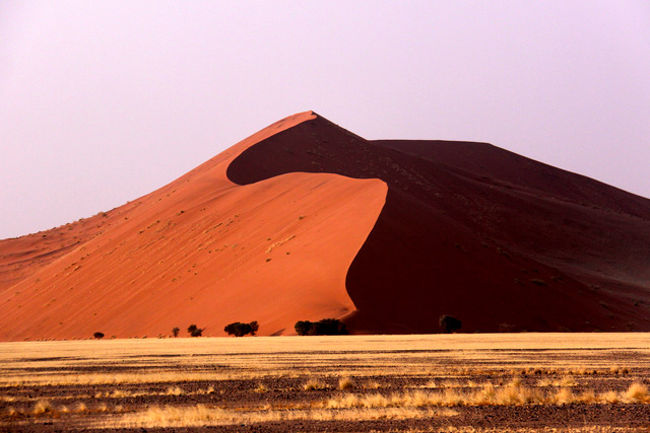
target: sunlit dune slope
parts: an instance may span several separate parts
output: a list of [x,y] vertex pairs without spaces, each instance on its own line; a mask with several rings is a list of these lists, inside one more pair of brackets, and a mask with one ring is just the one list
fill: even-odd
[[329,172],[357,178],[380,178],[388,184],[386,203],[374,228],[350,267],[347,277],[347,289],[358,311],[347,320],[353,329],[375,332],[429,332],[438,330],[438,318],[444,313],[460,318],[466,331],[531,330],[650,330],[650,201],[585,177],[554,168],[487,144],[432,141],[367,141],[319,117],[273,136],[244,151],[228,168],[228,177],[242,185],[290,172]]
[[[242,150],[278,132],[315,117],[309,112],[296,115],[274,124],[231,148],[165,187],[124,206],[87,220],[39,234],[0,242],[4,281],[19,279],[17,283],[3,287],[0,293],[0,339],[87,338],[97,331],[120,337],[169,335],[173,327],[186,328],[191,322],[206,329],[203,335],[223,335],[223,325],[235,321],[259,321],[261,334],[292,333],[295,320],[345,316],[355,309],[345,289],[345,279],[349,265],[374,224],[385,200],[386,186],[382,181],[353,179],[334,174],[290,173],[247,186],[236,186],[225,177],[226,167]],[[72,239],[79,241],[75,246],[60,248]],[[49,243],[33,243],[30,239],[40,237]],[[40,262],[34,259],[35,255],[51,257]]]

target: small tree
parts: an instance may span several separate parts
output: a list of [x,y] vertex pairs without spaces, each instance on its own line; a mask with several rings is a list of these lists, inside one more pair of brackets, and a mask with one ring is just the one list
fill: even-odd
[[439,324],[442,329],[445,333],[451,333],[461,328],[462,324],[461,320],[458,319],[452,316],[446,315],[441,315],[439,319]]
[[299,321],[294,325],[295,330],[298,335],[309,335],[310,331],[312,327],[312,322],[308,321]]
[[257,321],[253,321],[248,324],[251,326],[251,333],[249,333],[253,336],[255,336],[259,328],[259,325]]
[[237,337],[241,337],[248,334],[254,335],[258,328],[258,325],[256,321],[249,323],[234,322],[229,324],[224,327],[224,331],[230,335],[234,335]]
[[298,335],[345,335],[349,333],[345,325],[341,320],[328,318],[329,319],[323,319],[317,322],[301,321],[296,322],[294,327]]
[[174,327],[172,330],[172,333],[174,337],[177,337],[179,333],[180,329],[178,327]]
[[348,334],[347,328],[343,322],[337,319],[333,319],[323,319],[315,323],[315,335],[343,335]]
[[202,335],[202,331],[205,329],[199,328],[194,324],[191,324],[187,329],[187,330],[191,337],[198,337]]
[[95,332],[93,335],[95,339],[102,339],[104,336],[105,335],[101,332]]

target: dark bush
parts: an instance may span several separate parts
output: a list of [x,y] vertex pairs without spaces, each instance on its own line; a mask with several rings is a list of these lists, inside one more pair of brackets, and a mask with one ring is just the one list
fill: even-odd
[[190,335],[192,337],[198,337],[202,335],[203,328],[198,328],[195,324],[191,324],[187,329],[187,331]]
[[174,337],[177,337],[179,333],[180,329],[178,327],[174,327],[172,330],[172,333]]
[[255,335],[259,327],[257,321],[255,321],[248,323],[234,322],[229,324],[225,326],[224,331],[230,335],[234,335],[237,337],[241,337],[248,334]]
[[294,327],[298,335],[309,335],[312,326],[312,322],[308,321],[297,321]]
[[323,319],[317,322],[301,321],[296,322],[294,327],[298,335],[344,335],[348,334],[348,330],[343,322],[337,319],[333,319]]
[[442,330],[446,333],[450,333],[455,331],[461,328],[462,324],[461,320],[451,316],[447,315],[442,315],[439,319],[439,324]]
[[93,335],[95,339],[102,339],[104,337],[104,333],[100,332],[95,332]]
[[259,325],[257,321],[252,321],[251,323],[250,321],[251,331],[251,335],[255,335],[259,328]]

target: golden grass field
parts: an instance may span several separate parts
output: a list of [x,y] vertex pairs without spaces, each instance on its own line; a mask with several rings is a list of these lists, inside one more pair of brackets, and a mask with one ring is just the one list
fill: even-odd
[[518,334],[298,337],[186,338],[0,343],[0,431],[176,431],[281,432],[285,431],[504,432],[623,432],[650,431],[650,333],[538,334]]

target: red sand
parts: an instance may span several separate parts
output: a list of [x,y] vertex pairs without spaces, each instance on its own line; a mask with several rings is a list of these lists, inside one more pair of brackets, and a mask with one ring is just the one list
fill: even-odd
[[206,329],[204,335],[223,335],[223,325],[235,321],[258,320],[261,335],[292,333],[296,320],[343,317],[354,332],[436,332],[440,314],[450,314],[462,319],[464,331],[533,330],[650,330],[650,200],[522,157],[487,144],[432,141],[367,141],[309,112],[291,116],[262,130],[161,189],[107,213],[49,231],[0,242],[0,340],[86,338],[96,331],[119,337],[168,335],[175,325],[183,329],[193,322]]
[[[108,213],[107,218],[99,215],[72,226],[55,229],[45,233],[1,242],[3,279],[9,282],[0,293],[3,315],[0,319],[0,339],[5,340],[52,338],[85,338],[97,331],[120,337],[168,335],[175,326],[185,329],[191,322],[207,329],[203,335],[222,335],[224,325],[231,322],[257,320],[263,335],[292,331],[296,318],[315,319],[348,314],[355,309],[345,289],[345,276],[350,263],[367,236],[384,204],[386,186],[382,181],[352,179],[333,174],[312,175],[292,173],[247,186],[236,186],[225,177],[225,169],[241,151],[272,134],[314,117],[311,113],[302,113],[277,123],[238,144],[162,189]],[[77,236],[78,244],[64,252],[57,253],[62,236]],[[36,262],[34,255],[49,254],[53,261]],[[29,239],[42,239],[42,245]]]

